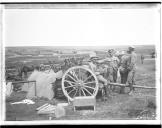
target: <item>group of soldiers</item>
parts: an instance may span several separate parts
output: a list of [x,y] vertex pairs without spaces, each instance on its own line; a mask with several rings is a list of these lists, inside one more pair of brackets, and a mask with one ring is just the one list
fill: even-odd
[[[105,88],[105,94],[107,98],[111,97],[111,92],[113,89],[114,88],[110,86],[109,82],[116,83],[117,81],[117,79],[120,75],[120,78],[121,84],[125,84],[129,86],[130,88],[129,96],[130,95],[132,95],[134,89],[133,86],[135,83],[136,64],[137,56],[135,52],[135,47],[133,46],[129,46],[127,51],[125,53],[117,54],[116,55],[116,51],[113,49],[108,50],[107,53],[107,57],[104,59],[99,59],[99,57],[95,55],[90,57],[89,66],[89,67],[96,75],[99,81],[99,82],[103,83],[103,84]],[[124,93],[124,87],[121,87],[120,92],[120,93]]]
[[[128,85],[130,88],[129,96],[130,95],[132,94],[134,90],[133,86],[135,83],[136,64],[137,56],[135,52],[135,47],[133,46],[129,46],[127,50],[125,52],[123,51],[120,53],[116,53],[118,52],[113,49],[110,49],[107,51],[106,58],[102,59],[99,58],[96,54],[91,56],[88,62],[86,65],[88,64],[88,66],[94,73],[97,77],[99,82],[103,83],[105,89],[105,94],[106,98],[112,97],[111,96],[112,92],[115,88],[108,83],[115,83],[120,81],[121,82],[119,83]],[[76,65],[85,65],[84,60],[83,58],[79,59],[77,58],[73,58],[71,59],[65,59],[64,62],[63,67],[60,69],[65,71],[69,68]],[[120,89],[120,93],[124,93],[124,87],[121,87]],[[79,61],[77,60],[80,60],[79,63],[75,63]],[[120,77],[120,80],[119,79]]]

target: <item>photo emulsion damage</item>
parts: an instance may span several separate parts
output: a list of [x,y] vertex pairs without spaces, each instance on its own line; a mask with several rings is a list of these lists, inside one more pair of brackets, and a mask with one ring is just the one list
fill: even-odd
[[5,109],[4,116],[5,122],[12,121],[32,121],[41,122],[41,120],[55,123],[59,120],[65,121],[76,120],[97,120],[90,123],[94,124],[98,121],[115,121],[130,120],[140,121],[144,120],[148,122],[159,120],[160,76],[160,57],[160,7],[158,3],[114,4],[110,3],[100,4],[78,4],[73,4],[13,4],[4,4],[3,13],[3,35],[4,63],[3,67],[4,71],[4,80],[3,89],[5,89],[4,100],[3,104]]

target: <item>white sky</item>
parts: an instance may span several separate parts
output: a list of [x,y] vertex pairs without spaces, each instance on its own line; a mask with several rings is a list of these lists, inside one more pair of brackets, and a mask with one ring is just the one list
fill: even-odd
[[153,8],[155,9],[5,9],[4,24],[4,41],[6,46],[68,46],[93,46],[118,45],[151,44],[155,44],[160,42],[160,14],[159,9]]

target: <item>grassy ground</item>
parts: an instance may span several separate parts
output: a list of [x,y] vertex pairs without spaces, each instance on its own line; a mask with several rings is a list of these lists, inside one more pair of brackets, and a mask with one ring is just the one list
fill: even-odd
[[[82,110],[78,108],[79,110],[75,112],[73,111],[73,107],[74,106],[70,105],[66,107],[65,106],[66,114],[64,117],[58,118],[52,118],[55,120],[88,120],[92,119],[103,120],[112,120],[117,119],[115,120],[122,119],[122,120],[126,119],[130,120],[131,119],[155,119],[156,115],[155,110],[156,110],[155,95],[155,90],[143,89],[136,89],[134,94],[131,97],[127,94],[120,94],[117,92],[113,92],[114,96],[107,101],[100,101],[100,99],[97,99],[96,106],[96,111],[92,111],[89,107],[90,110]],[[36,111],[36,108],[46,103],[56,104],[60,102],[67,102],[54,99],[50,101],[46,99],[41,98],[37,99],[33,99],[35,102],[35,104],[31,105],[24,104],[12,105],[9,103],[19,101],[24,99],[26,94],[25,92],[19,92],[15,93],[14,91],[11,96],[6,99],[6,120],[17,120],[21,121],[30,120],[48,120],[48,115],[38,115]],[[140,59],[138,59],[137,67],[136,82],[137,85],[154,87],[155,85],[155,60],[153,59],[144,61],[144,64],[141,64]]]

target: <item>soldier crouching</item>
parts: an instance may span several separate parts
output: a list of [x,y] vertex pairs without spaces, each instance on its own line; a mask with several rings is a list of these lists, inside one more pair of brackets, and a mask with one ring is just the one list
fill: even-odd
[[106,101],[108,97],[109,99],[110,97],[110,91],[109,87],[108,82],[103,76],[104,73],[106,68],[101,67],[104,65],[100,66],[100,64],[98,62],[98,57],[96,56],[94,56],[90,58],[91,63],[90,61],[89,64],[89,66],[92,71],[94,72],[97,77],[98,80],[103,83],[105,90],[104,88],[105,92],[105,96],[107,97],[104,97]]

